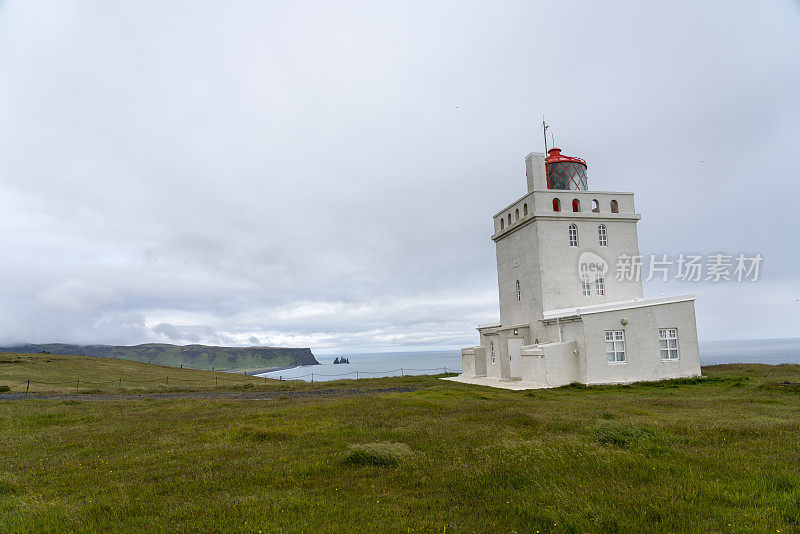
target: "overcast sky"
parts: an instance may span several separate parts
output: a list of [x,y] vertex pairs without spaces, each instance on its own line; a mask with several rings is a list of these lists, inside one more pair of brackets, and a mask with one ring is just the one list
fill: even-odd
[[758,283],[645,283],[645,295],[695,293],[700,339],[800,337],[800,162],[800,3],[787,1],[641,2],[263,2],[0,0],[0,342],[147,343],[308,346],[318,352],[450,348],[476,344],[475,325],[499,318],[491,215],[525,193],[524,155],[543,150],[540,123],[544,112],[559,147],[588,161],[590,189],[636,192],[641,253],[761,253],[764,259]]

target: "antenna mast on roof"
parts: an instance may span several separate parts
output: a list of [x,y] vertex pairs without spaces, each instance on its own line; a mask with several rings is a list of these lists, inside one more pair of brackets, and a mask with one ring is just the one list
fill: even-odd
[[543,116],[542,124],[545,147],[545,153],[546,155],[548,149],[547,142],[546,134],[547,130],[549,127],[545,121],[544,118],[544,113]]

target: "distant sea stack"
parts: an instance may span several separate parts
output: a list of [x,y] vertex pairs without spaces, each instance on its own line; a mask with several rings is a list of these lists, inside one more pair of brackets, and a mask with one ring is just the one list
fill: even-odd
[[319,365],[310,348],[250,347],[222,347],[199,345],[146,344],[130,346],[92,345],[55,344],[27,344],[18,346],[0,347],[0,352],[23,353],[46,353],[69,355],[82,355],[129,360],[162,365],[198,369],[237,370],[267,370],[309,365]]

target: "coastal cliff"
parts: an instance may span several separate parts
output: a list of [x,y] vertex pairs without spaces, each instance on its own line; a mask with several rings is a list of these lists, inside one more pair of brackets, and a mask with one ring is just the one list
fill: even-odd
[[307,365],[319,365],[310,348],[256,347],[223,347],[199,345],[146,344],[130,346],[94,345],[53,344],[28,344],[12,347],[0,347],[0,352],[29,353],[38,353],[47,352],[52,354],[77,355],[122,359],[155,364],[195,369],[238,370],[258,369],[265,370]]

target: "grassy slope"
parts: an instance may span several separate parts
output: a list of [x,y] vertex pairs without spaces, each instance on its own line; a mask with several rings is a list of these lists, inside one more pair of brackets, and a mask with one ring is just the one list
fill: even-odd
[[0,348],[0,351],[38,353],[43,350],[55,354],[82,355],[113,358],[178,367],[210,370],[215,369],[236,370],[277,368],[301,365],[312,365],[318,363],[309,349],[305,348],[253,347],[221,347],[198,345],[147,344],[130,346],[42,344],[24,346],[24,350],[19,348]]
[[0,357],[0,385],[14,386],[11,391],[18,392],[25,391],[27,380],[31,380],[30,392],[76,393],[76,386],[80,386],[79,392],[148,391],[181,388],[204,388],[227,385],[240,385],[250,383],[262,383],[263,379],[239,374],[185,369],[159,365],[87,356],[2,353]]
[[[33,532],[74,530],[131,531],[289,531],[536,532],[687,530],[723,532],[783,532],[800,530],[800,398],[797,387],[780,382],[800,382],[799,366],[730,365],[704,368],[707,380],[619,386],[513,392],[464,385],[423,377],[364,380],[357,383],[418,387],[414,392],[329,399],[281,399],[253,402],[211,400],[85,401],[31,401],[0,403],[0,530]],[[367,446],[349,454],[350,445],[393,443]],[[353,381],[319,387],[352,387]],[[284,382],[264,387],[291,387]]]

